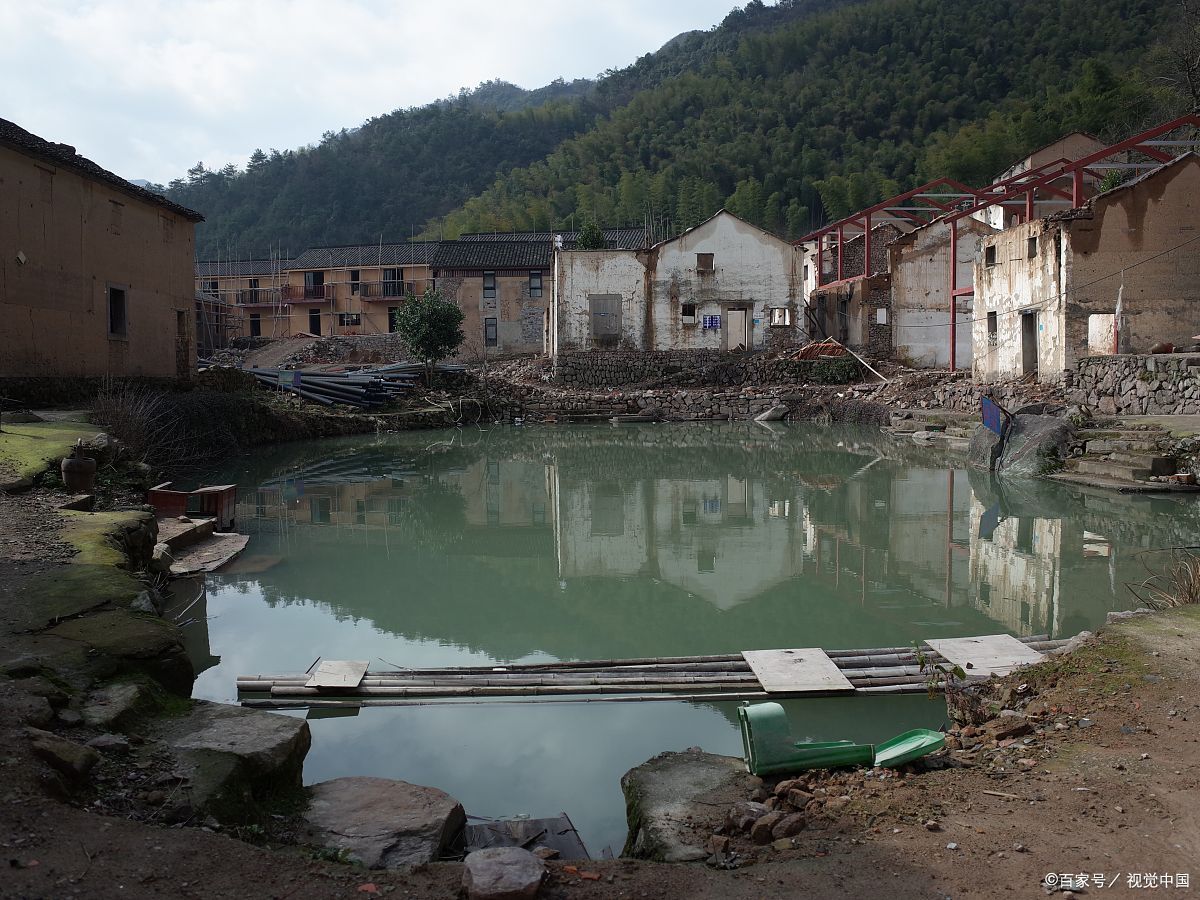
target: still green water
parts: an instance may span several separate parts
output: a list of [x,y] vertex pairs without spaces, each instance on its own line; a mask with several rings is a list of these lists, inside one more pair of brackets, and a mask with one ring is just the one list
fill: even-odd
[[[1198,507],[1182,499],[1086,494],[1042,482],[1001,486],[927,451],[866,430],[743,424],[574,427],[418,432],[289,445],[243,458],[213,479],[238,482],[238,529],[252,536],[246,552],[228,571],[209,577],[207,616],[186,629],[201,672],[194,695],[231,702],[239,673],[302,672],[318,657],[414,667],[538,660],[710,654],[779,647],[865,648],[903,645],[924,638],[997,633],[1071,635],[1102,623],[1107,612],[1135,605],[1124,583],[1145,578],[1146,549],[1194,543]],[[734,703],[503,703],[365,709],[351,717],[312,718],[313,746],[305,766],[306,782],[369,774],[440,787],[463,802],[469,814],[494,817],[569,814],[595,857],[608,845],[619,854],[626,832],[619,776],[660,751],[691,747],[740,756]],[[805,700],[789,704],[793,723],[808,738],[879,741],[911,727],[939,725],[945,706],[922,696]]]

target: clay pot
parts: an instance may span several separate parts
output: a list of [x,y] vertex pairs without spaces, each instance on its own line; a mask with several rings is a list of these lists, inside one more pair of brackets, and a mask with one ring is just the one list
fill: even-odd
[[70,456],[64,458],[61,463],[61,475],[66,488],[70,491],[77,493],[86,493],[91,491],[94,486],[97,468],[96,460],[83,456]]

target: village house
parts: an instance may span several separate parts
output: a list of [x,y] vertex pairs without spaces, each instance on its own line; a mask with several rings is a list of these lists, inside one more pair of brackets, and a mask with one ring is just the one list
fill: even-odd
[[975,267],[975,300],[972,333],[975,380],[987,382],[1032,375],[1043,381],[1055,380],[1084,357],[1117,353],[1147,353],[1159,343],[1189,348],[1200,329],[1200,216],[1200,156],[1190,152],[1116,188],[1095,196],[1084,206],[1019,224],[984,240]]
[[50,142],[0,118],[0,321],[4,322],[0,344],[0,376],[124,376],[190,378],[195,362],[194,226],[203,216],[123,179],[78,154],[72,146]]
[[573,250],[568,247],[555,251],[552,307],[549,319],[548,350],[551,354],[600,348],[654,350],[746,350],[795,344],[801,337],[801,254],[794,245],[722,209],[700,225],[646,249]]
[[[282,289],[291,260],[265,257],[241,260],[228,259],[195,262],[195,287],[198,294],[220,301],[227,313],[228,330],[232,336],[267,337],[283,336],[289,323],[289,310],[282,305]],[[197,321],[202,328],[209,324],[202,318]]]
[[409,295],[423,294],[432,283],[430,263],[438,244],[429,242],[400,243],[313,248],[306,250],[290,262],[282,289],[282,302],[288,314],[288,335],[303,332],[319,335],[385,334],[394,331],[394,314]]
[[[566,248],[574,247],[579,232],[548,232],[470,233],[440,244],[434,263],[438,288],[443,296],[454,301],[463,309],[465,341],[460,355],[466,358],[479,358],[485,355],[544,352],[548,343],[551,288],[549,283],[556,241]],[[645,231],[639,227],[604,229],[606,245],[613,248],[636,249],[645,245]]]

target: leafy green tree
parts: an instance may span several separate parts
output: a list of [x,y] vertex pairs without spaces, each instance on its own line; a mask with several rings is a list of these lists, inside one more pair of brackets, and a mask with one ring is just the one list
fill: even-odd
[[392,324],[407,349],[418,359],[426,364],[427,383],[432,385],[435,365],[455,352],[464,340],[462,325],[464,314],[456,304],[444,298],[438,290],[430,288],[421,296],[410,295],[392,316]]
[[603,232],[594,220],[588,219],[580,230],[576,242],[576,248],[580,250],[595,250],[604,249],[607,245]]

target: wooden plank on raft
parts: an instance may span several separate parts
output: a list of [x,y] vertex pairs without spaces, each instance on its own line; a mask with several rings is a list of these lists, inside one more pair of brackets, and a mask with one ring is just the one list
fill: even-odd
[[1014,637],[1006,634],[984,636],[925,640],[930,647],[950,662],[962,668],[971,676],[1007,675],[1017,666],[1040,662],[1045,656]]
[[765,690],[771,693],[853,692],[853,686],[830,658],[819,648],[786,649],[743,651],[742,655]]
[[322,661],[306,682],[306,687],[319,688],[355,688],[360,684],[368,668],[368,661],[355,661],[327,660]]

